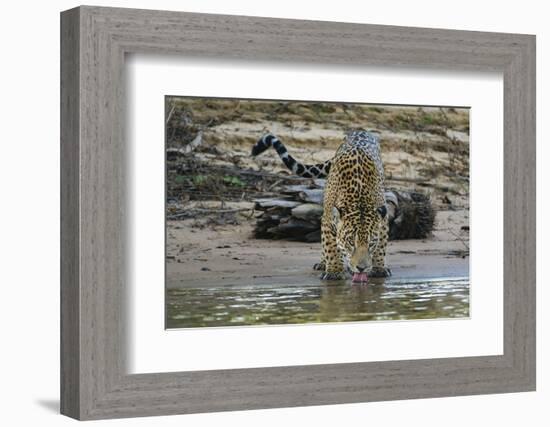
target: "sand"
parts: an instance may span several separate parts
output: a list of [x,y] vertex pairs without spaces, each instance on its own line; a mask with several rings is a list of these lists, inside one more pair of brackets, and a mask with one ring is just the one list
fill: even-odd
[[[319,261],[321,244],[257,239],[252,238],[253,220],[241,215],[237,225],[232,224],[201,228],[195,219],[167,222],[168,241],[166,270],[168,287],[184,287],[268,284],[300,284],[318,280],[319,272],[312,271],[313,264]],[[469,273],[469,258],[467,254],[468,231],[461,228],[468,225],[468,210],[438,211],[436,218],[436,228],[429,239],[393,241],[389,243],[387,262],[392,271],[392,280],[409,280],[454,277],[467,277]]]

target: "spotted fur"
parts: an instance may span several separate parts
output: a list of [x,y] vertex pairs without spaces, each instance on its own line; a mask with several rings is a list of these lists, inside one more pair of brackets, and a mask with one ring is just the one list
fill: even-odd
[[367,270],[370,277],[385,277],[392,274],[386,265],[386,250],[388,238],[388,220],[383,188],[384,184],[384,171],[380,153],[379,136],[363,130],[354,130],[347,133],[344,141],[338,149],[332,159],[318,165],[303,165],[290,156],[282,143],[274,136],[269,134],[260,139],[253,149],[252,154],[257,155],[273,146],[287,167],[295,173],[302,176],[323,178],[328,175],[324,197],[324,210],[321,223],[322,259],[314,268],[322,271],[321,280],[341,280],[346,278],[346,270],[357,273]]

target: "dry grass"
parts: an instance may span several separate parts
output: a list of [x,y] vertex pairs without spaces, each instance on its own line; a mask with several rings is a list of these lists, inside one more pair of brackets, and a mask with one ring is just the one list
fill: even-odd
[[[285,171],[277,157],[271,153],[253,160],[249,156],[251,147],[263,133],[270,131],[278,135],[299,159],[307,162],[323,160],[330,157],[342,141],[345,131],[351,128],[364,128],[379,133],[381,137],[382,153],[390,185],[409,189],[417,183],[421,190],[430,194],[435,205],[441,203],[448,207],[448,193],[457,196],[453,203],[462,206],[468,206],[469,150],[469,108],[398,106],[312,102],[295,102],[172,97],[167,99],[167,112],[171,113],[167,120],[167,147],[180,147],[190,142],[199,131],[203,131],[203,144],[193,154],[197,160],[212,164],[278,172]],[[224,188],[222,176],[206,180],[214,186],[219,185]]]

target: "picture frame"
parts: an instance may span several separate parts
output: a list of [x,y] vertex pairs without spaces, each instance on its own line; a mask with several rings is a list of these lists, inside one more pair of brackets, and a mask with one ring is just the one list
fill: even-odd
[[[527,391],[536,390],[535,302],[535,36],[526,35],[325,22],[82,6],[61,13],[61,414],[82,420],[239,410]],[[503,72],[504,88],[504,258],[503,355],[488,356],[200,371],[136,374],[127,374],[126,280],[128,275],[125,188],[124,61],[127,53],[171,54],[204,57],[273,60],[312,64],[367,65]]]

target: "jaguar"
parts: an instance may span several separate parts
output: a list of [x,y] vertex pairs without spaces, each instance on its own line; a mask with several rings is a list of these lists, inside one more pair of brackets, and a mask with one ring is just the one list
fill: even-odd
[[279,138],[271,133],[263,135],[252,148],[252,156],[257,156],[272,146],[285,165],[293,174],[307,178],[326,178],[321,225],[321,236],[322,252],[320,262],[314,265],[314,269],[321,271],[320,280],[345,280],[348,272],[352,274],[352,281],[363,283],[370,277],[389,277],[392,271],[386,266],[386,256],[389,228],[386,202],[384,196],[384,170],[380,153],[380,142],[377,134],[361,129],[347,131],[344,140],[330,160],[316,164],[304,164],[293,157]]

